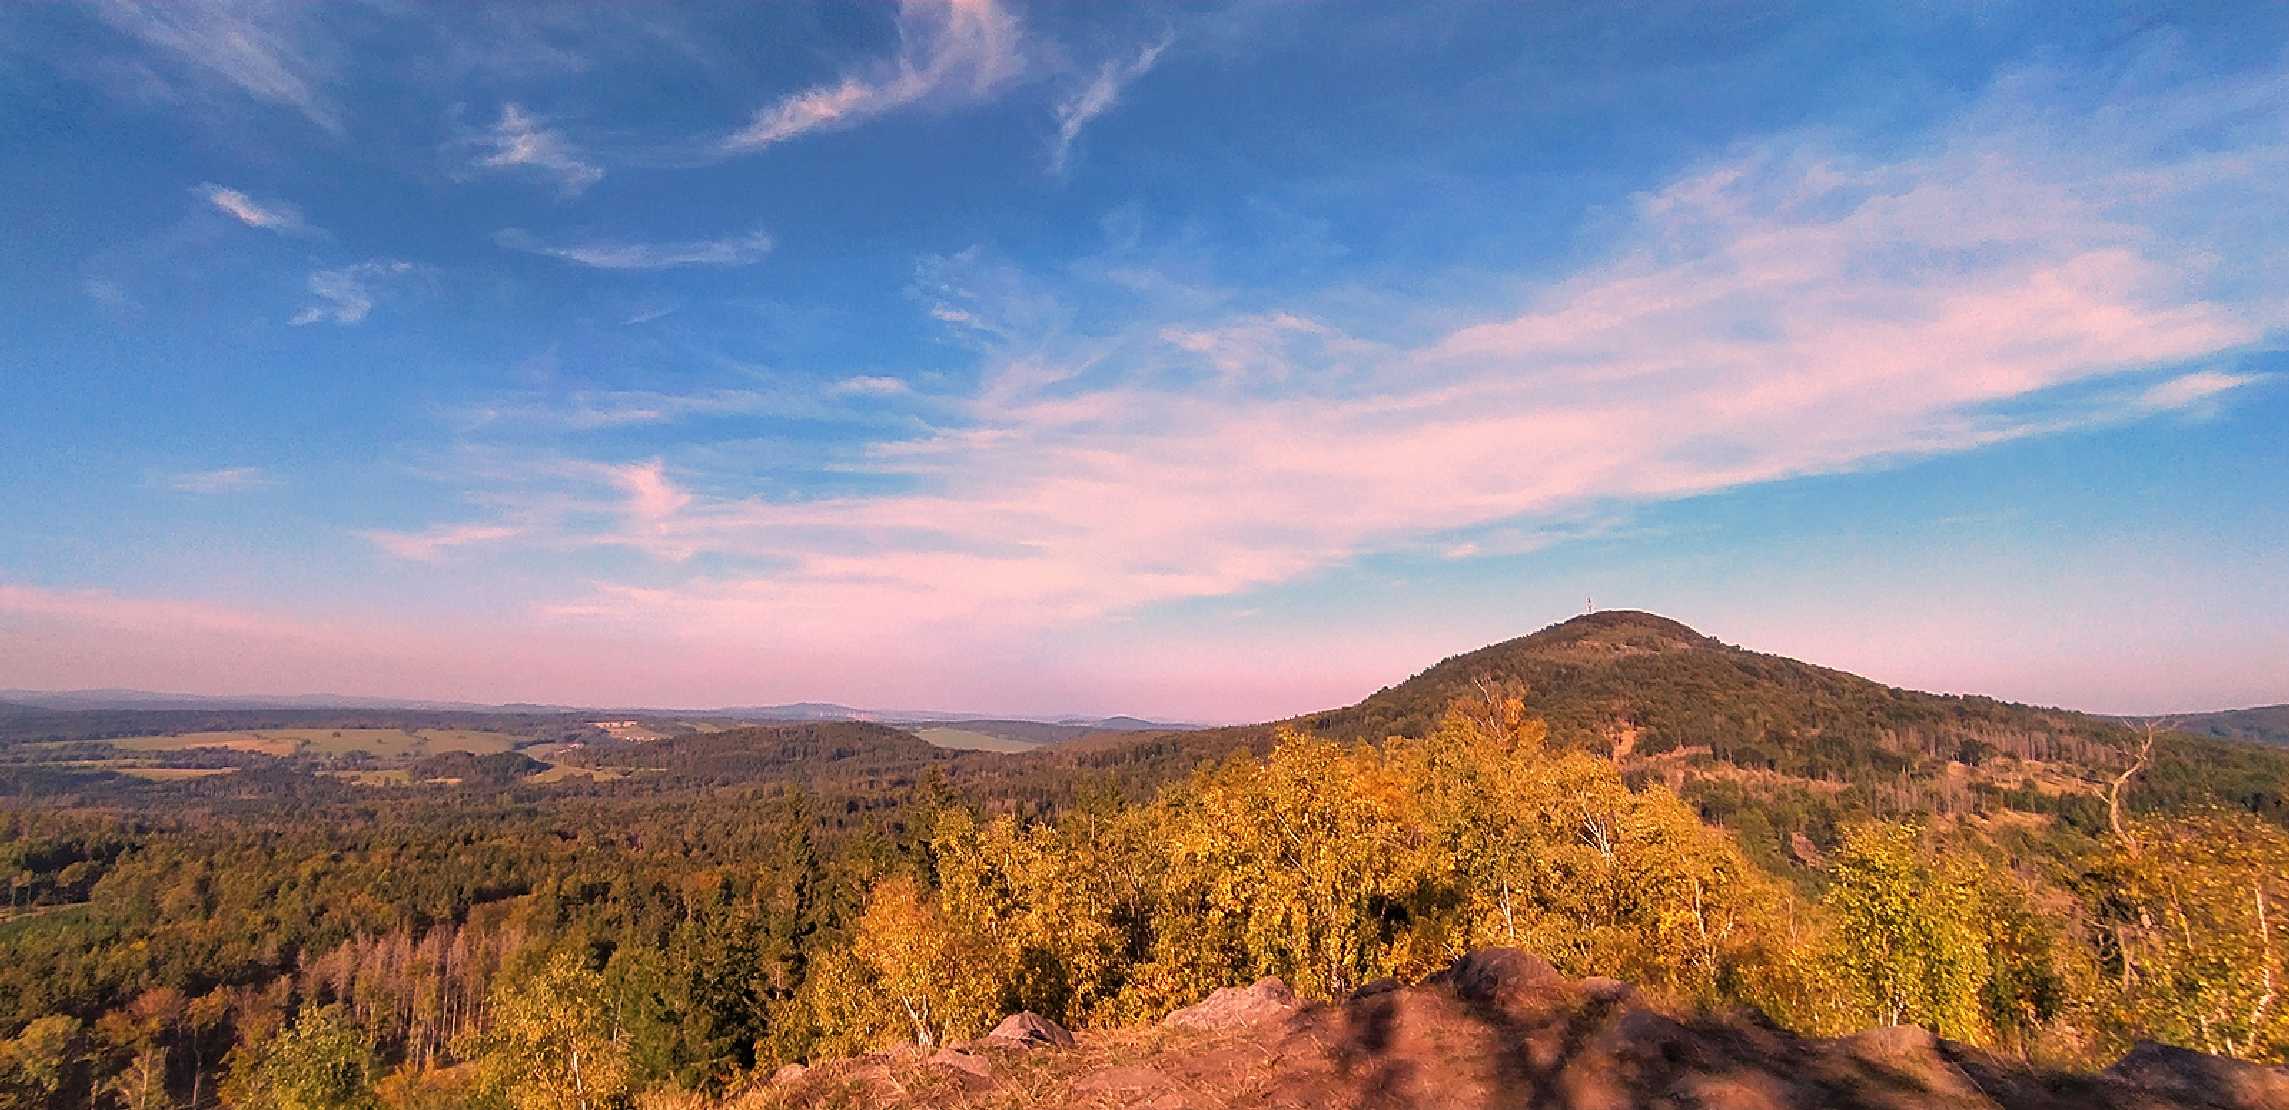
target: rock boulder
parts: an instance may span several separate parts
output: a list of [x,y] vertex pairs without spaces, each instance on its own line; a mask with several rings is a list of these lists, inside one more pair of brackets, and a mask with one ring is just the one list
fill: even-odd
[[1298,1003],[1295,995],[1283,981],[1275,977],[1266,977],[1245,988],[1229,987],[1218,989],[1202,1002],[1173,1012],[1164,1019],[1164,1024],[1177,1028],[1204,1030],[1240,1028],[1283,1018],[1293,1012]]
[[1058,1024],[1030,1011],[1024,1011],[1007,1017],[984,1039],[991,1041],[1030,1047],[1040,1045],[1064,1048],[1072,1048],[1076,1042],[1070,1032]]

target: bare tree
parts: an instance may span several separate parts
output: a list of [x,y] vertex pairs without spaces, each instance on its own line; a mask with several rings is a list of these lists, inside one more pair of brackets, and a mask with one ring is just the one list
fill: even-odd
[[2158,735],[2170,722],[2158,719],[2142,722],[2142,741],[2131,764],[2119,775],[2113,779],[2107,791],[2108,814],[2111,832],[2128,850],[2135,851],[2135,843],[2125,832],[2122,813],[2122,794],[2130,782],[2149,765]]

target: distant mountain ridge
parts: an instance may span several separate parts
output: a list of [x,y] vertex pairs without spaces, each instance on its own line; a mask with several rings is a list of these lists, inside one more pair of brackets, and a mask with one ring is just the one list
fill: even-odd
[[202,695],[123,689],[90,689],[59,691],[0,689],[0,713],[115,710],[353,710],[530,714],[584,714],[602,716],[711,718],[779,722],[864,721],[913,724],[989,720],[1004,720],[1111,730],[1135,729],[1176,730],[1202,727],[1189,722],[1155,721],[1131,716],[1093,717],[1064,714],[1018,715],[932,710],[877,710],[824,702],[698,708],[520,703],[501,704],[327,694],[287,695]]
[[13,689],[0,690],[0,702],[9,703],[13,708],[38,710],[209,709],[348,709],[498,712],[568,711],[573,707],[517,705],[497,705],[445,700],[388,698],[332,694],[282,695],[202,695],[122,689],[91,689],[56,691]]
[[2289,746],[2289,704],[2219,711],[2168,715],[2150,718],[2124,718],[2133,721],[2158,720],[2179,731],[2221,739]]

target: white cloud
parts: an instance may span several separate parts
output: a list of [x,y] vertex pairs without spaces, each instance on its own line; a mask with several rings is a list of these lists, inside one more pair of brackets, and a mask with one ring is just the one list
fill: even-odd
[[2260,379],[2255,375],[2235,374],[2212,370],[2203,370],[2180,375],[2155,384],[2140,393],[2138,408],[2158,412],[2187,409],[2219,397],[2228,392],[2254,383]]
[[316,271],[310,275],[307,286],[318,302],[302,308],[289,322],[299,326],[323,322],[350,325],[363,321],[374,307],[377,287],[386,281],[413,272],[413,264],[400,260],[373,260],[346,267]]
[[912,391],[909,383],[899,378],[884,376],[854,376],[837,381],[827,390],[831,395],[844,396],[893,396],[906,394]]
[[1203,361],[1228,383],[1255,381],[1283,382],[1296,365],[1311,365],[1322,378],[1342,371],[1348,364],[1383,353],[1378,346],[1350,337],[1323,323],[1291,312],[1273,312],[1201,326],[1166,326],[1159,333],[1159,339]]
[[163,478],[163,485],[178,492],[204,495],[229,493],[269,487],[277,484],[277,480],[260,467],[227,467],[222,468],[181,472],[168,475]]
[[320,90],[329,73],[303,32],[302,22],[311,12],[305,5],[275,0],[90,0],[97,14],[110,25],[159,52],[188,71],[225,84],[255,98],[291,108],[325,130],[339,134],[344,130],[339,111]]
[[900,109],[930,101],[955,103],[985,99],[1010,82],[1023,68],[1018,21],[994,0],[902,0],[897,21],[901,46],[895,58],[864,73],[848,73],[838,81],[793,94],[757,112],[749,124],[720,142],[720,154],[753,152],[811,132],[847,128]]
[[367,531],[362,536],[393,556],[411,561],[434,562],[458,547],[494,543],[517,537],[522,530],[512,526],[493,524],[459,524],[441,526],[417,532]]
[[88,297],[109,308],[124,310],[133,310],[139,307],[135,301],[119,283],[108,279],[91,277],[82,281],[82,290]]
[[760,230],[733,237],[658,243],[594,242],[571,244],[549,244],[521,229],[509,228],[496,233],[495,242],[502,247],[540,255],[594,268],[614,270],[648,270],[693,266],[734,267],[754,264],[768,254],[774,244],[770,235]]
[[604,169],[590,160],[565,137],[525,111],[521,106],[513,102],[504,105],[500,118],[492,128],[472,140],[479,153],[475,165],[486,170],[518,170],[537,174],[552,179],[561,193],[567,197],[576,196],[605,177]]
[[1165,38],[1144,48],[1132,60],[1106,62],[1090,82],[1057,105],[1054,110],[1058,131],[1052,145],[1049,165],[1052,173],[1062,175],[1067,169],[1074,144],[1087,126],[1115,106],[1125,88],[1151,70],[1172,41]]
[[717,389],[683,393],[642,390],[582,390],[560,395],[525,395],[508,397],[456,413],[466,430],[500,427],[558,429],[582,431],[668,423],[691,418],[766,415],[817,417],[827,412],[817,400],[793,389]]
[[216,209],[248,227],[288,234],[302,233],[311,230],[298,209],[288,203],[277,201],[260,201],[239,190],[205,182],[195,191]]

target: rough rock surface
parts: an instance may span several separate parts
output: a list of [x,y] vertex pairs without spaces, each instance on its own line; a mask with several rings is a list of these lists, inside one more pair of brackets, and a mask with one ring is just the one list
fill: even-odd
[[1933,1108],[2060,1110],[2289,1110],[2289,1072],[2172,1049],[2143,1045],[2106,1072],[2094,1075],[2044,1071],[1908,1028],[1872,1030],[1836,1040],[1807,1039],[1742,1016],[1674,1015],[1648,1007],[1627,985],[1608,979],[1569,980],[1539,959],[1515,950],[1476,951],[1419,986],[1363,992],[1339,1004],[1300,1002],[1276,979],[1222,991],[1155,1026],[1070,1035],[1036,1015],[1018,1014],[963,1053],[880,1055],[825,1065],[751,1093],[740,1107],[845,1106],[1336,1110],[1343,1107],[1526,1108],[1593,1110],[1663,1107],[1721,1110],[1929,1110]]
[[1231,987],[1218,989],[1200,1003],[1175,1011],[1162,1020],[1164,1024],[1173,1028],[1199,1030],[1213,1030],[1239,1028],[1286,1018],[1297,1008],[1298,1000],[1288,986],[1277,977],[1266,977],[1245,988]]
[[1445,971],[1433,976],[1426,985],[1446,989],[1466,1002],[1505,1010],[1541,1001],[1565,986],[1564,977],[1544,960],[1515,948],[1479,949],[1467,954]]
[[2289,1110],[2289,1069],[2269,1067],[2157,1044],[2141,1043],[2105,1072],[2108,1077],[2159,1097],[2175,1100],[2183,1104],[2232,1108],[2261,1107],[2270,1110]]
[[990,1091],[996,1086],[997,1076],[993,1062],[985,1056],[950,1048],[941,1048],[926,1058],[925,1062],[931,1069],[941,1069],[937,1074],[950,1080],[963,1096],[983,1094]]
[[1073,1035],[1060,1025],[1028,1010],[1006,1017],[985,1039],[1023,1045],[1046,1045],[1070,1049],[1075,1043]]

